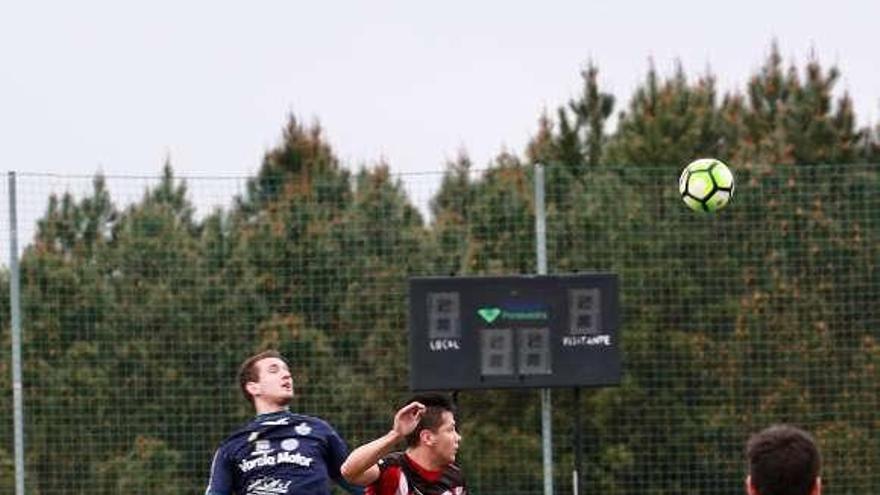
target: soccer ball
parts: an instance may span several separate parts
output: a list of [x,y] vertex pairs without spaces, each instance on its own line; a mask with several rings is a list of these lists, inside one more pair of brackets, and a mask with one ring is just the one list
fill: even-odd
[[712,158],[701,158],[692,162],[685,167],[680,177],[679,190],[682,199],[688,207],[696,211],[705,212],[715,212],[724,207],[730,200],[734,192],[734,178],[728,166],[720,160]]

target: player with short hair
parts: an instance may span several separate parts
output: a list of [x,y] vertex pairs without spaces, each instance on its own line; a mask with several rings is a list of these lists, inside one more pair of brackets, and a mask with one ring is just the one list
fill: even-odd
[[206,495],[283,495],[287,494],[308,495],[330,495],[330,478],[353,493],[359,493],[358,489],[347,484],[341,476],[340,467],[348,453],[346,444],[334,429],[326,422],[318,418],[294,413],[288,408],[294,394],[293,384],[288,364],[277,351],[268,350],[250,357],[243,362],[238,373],[238,380],[242,393],[253,405],[257,415],[249,422],[234,432],[221,443],[214,456]]
[[[392,429],[387,434],[357,448],[351,453],[341,468],[343,476],[352,483],[367,486],[367,495],[465,495],[467,491],[465,481],[460,468],[455,462],[461,436],[456,429],[453,404],[448,397],[438,394],[415,395],[395,416]],[[389,453],[399,441],[406,439],[406,451]]]
[[814,440],[810,434],[798,428],[788,425],[774,425],[750,437],[746,447],[746,455],[748,462],[748,473],[746,485],[748,495],[821,495],[821,456]]

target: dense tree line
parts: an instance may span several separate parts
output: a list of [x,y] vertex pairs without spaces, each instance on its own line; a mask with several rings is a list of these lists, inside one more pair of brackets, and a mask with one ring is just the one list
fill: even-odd
[[[291,116],[278,146],[266,153],[261,168],[229,206],[197,218],[186,184],[166,162],[161,179],[131,206],[116,206],[100,174],[85,197],[53,196],[21,261],[24,341],[28,487],[31,494],[192,493],[202,490],[213,447],[251,412],[231,383],[238,362],[251,351],[274,346],[291,359],[298,388],[297,409],[327,418],[355,444],[382,432],[407,389],[406,280],[411,276],[535,273],[533,163],[546,164],[548,259],[551,272],[614,271],[622,278],[624,377],[621,387],[585,391],[577,416],[568,390],[554,393],[557,489],[567,494],[574,417],[584,418],[584,487],[610,494],[739,493],[742,481],[741,444],[747,433],[771,422],[792,421],[814,430],[827,455],[826,479],[838,493],[867,492],[880,483],[880,349],[876,303],[880,295],[880,129],[858,128],[849,96],[834,97],[840,71],[810,59],[804,68],[785,67],[776,46],[742,92],[719,95],[711,73],[692,80],[680,66],[666,78],[652,66],[610,130],[615,98],[600,87],[598,68],[591,63],[583,72],[582,92],[551,114],[544,114],[522,157],[506,152],[477,168],[464,152],[448,164],[425,218],[384,163],[351,172],[337,158],[318,125],[306,126]],[[462,458],[476,493],[540,493],[541,487],[539,404],[528,390],[461,393]],[[732,206],[713,217],[694,215],[677,198],[677,174],[685,163],[699,156],[719,156],[733,165],[738,187]],[[2,271],[0,384],[10,398],[8,271]],[[12,436],[0,429],[0,487],[12,489]],[[11,425],[11,400],[0,402],[0,420]]]

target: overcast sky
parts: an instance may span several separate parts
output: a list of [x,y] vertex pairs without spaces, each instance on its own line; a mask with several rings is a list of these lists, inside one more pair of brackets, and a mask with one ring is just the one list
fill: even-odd
[[481,168],[503,148],[521,154],[544,109],[554,110],[581,89],[580,71],[590,59],[599,66],[601,85],[617,97],[619,111],[644,77],[651,57],[661,74],[669,75],[678,58],[693,79],[710,68],[724,90],[741,87],[763,62],[775,37],[786,60],[803,66],[812,51],[826,67],[836,63],[844,75],[837,89],[851,92],[861,123],[876,122],[880,105],[880,54],[875,40],[880,1],[807,2],[803,1],[497,1],[237,1],[0,1],[0,169],[21,171],[155,175],[168,154],[179,175],[242,175],[256,172],[264,151],[277,143],[288,113],[307,121],[320,120],[333,147],[346,165],[372,164],[383,157],[396,173],[442,170],[445,161],[464,148]]

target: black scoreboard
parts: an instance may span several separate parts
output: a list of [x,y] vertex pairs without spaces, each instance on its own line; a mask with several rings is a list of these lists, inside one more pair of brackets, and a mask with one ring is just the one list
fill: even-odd
[[618,302],[618,279],[615,274],[593,273],[568,275],[488,277],[417,277],[409,280],[409,336],[410,388],[417,391],[504,388],[530,388],[615,385],[620,383],[621,370],[618,336],[619,313]]

